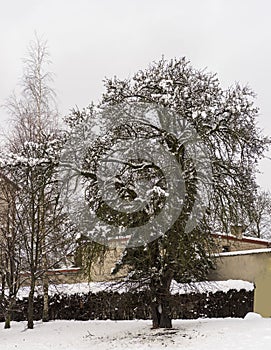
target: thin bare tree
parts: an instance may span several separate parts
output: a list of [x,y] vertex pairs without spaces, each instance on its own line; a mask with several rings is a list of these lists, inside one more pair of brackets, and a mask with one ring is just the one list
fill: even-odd
[[25,257],[24,269],[29,271],[29,280],[30,290],[28,300],[28,328],[33,328],[33,306],[35,287],[38,281],[42,280],[44,289],[44,299],[43,320],[48,322],[48,269],[58,262],[70,249],[74,241],[70,234],[71,232],[65,223],[66,219],[59,198],[57,175],[57,168],[62,140],[57,124],[58,114],[55,101],[55,93],[51,86],[53,80],[48,68],[50,61],[46,42],[36,37],[29,47],[27,56],[24,60],[24,72],[21,84],[22,89],[20,95],[13,94],[8,100],[6,106],[13,119],[13,129],[9,139],[6,153],[2,162],[5,169],[10,175],[13,180],[19,187],[16,200],[20,211],[17,216],[16,224],[22,238]]

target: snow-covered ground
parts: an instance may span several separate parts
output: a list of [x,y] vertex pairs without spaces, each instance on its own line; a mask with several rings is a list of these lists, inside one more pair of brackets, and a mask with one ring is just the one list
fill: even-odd
[[0,324],[0,350],[43,350],[47,349],[60,350],[97,350],[121,349],[130,350],[162,349],[211,350],[233,350],[269,350],[271,346],[271,319],[264,319],[255,314],[248,314],[245,319],[210,319],[188,320],[173,320],[173,329],[167,330],[162,329],[152,330],[150,321],[137,320],[139,321],[52,321],[48,323],[36,322],[34,330],[26,330],[26,322],[12,323],[12,328],[8,330],[3,330],[3,324]]

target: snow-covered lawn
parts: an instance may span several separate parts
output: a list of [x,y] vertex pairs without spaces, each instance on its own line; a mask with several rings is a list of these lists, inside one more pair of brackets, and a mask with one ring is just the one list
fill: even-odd
[[[150,330],[151,322],[142,320],[134,321],[52,321],[48,323],[36,322],[34,330],[26,330],[26,322],[12,323],[12,328],[8,330],[0,329],[0,350],[6,350],[16,349],[21,350],[43,350],[47,349],[60,350],[80,350],[85,349],[92,350],[122,349],[129,350],[164,349],[223,350],[229,349],[239,350],[244,349],[263,350],[271,350],[271,319],[264,319],[254,314],[248,314],[245,319],[210,319],[188,320],[174,320],[172,330]],[[0,325],[3,329],[3,324]]]

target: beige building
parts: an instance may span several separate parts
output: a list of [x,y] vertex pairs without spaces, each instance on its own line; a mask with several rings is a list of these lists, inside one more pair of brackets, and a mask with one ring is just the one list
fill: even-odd
[[[271,247],[271,242],[267,240],[244,236],[241,231],[236,235],[232,234],[228,235],[224,234],[212,234],[218,253],[227,252],[243,251],[250,250],[263,249]],[[121,254],[125,248],[126,242],[127,244],[127,239],[123,238],[122,240],[117,240],[114,245],[114,241],[110,242],[112,243],[111,249],[107,253],[104,261],[98,262],[93,266],[91,275],[93,281],[102,281],[112,279],[111,270],[119,259]],[[116,276],[121,278],[121,275]]]
[[[80,246],[82,243],[79,244],[78,249],[74,255],[69,257],[69,259],[65,259],[67,264],[64,268],[54,269],[49,270],[49,279],[51,283],[70,283],[87,282],[91,281],[96,282],[101,282],[115,279],[119,278],[124,277],[125,273],[125,269],[112,277],[111,271],[117,261],[119,260],[122,253],[125,248],[128,239],[120,239],[118,240],[112,240],[110,243],[110,248],[106,250],[104,255],[97,259],[92,265],[90,271],[88,271],[88,267],[83,268],[84,264],[84,258],[80,251]],[[84,240],[83,246],[91,243],[88,239]]]
[[[271,242],[267,240],[244,236],[243,236],[241,232],[235,235],[233,234],[226,235],[226,234],[217,233],[211,234],[214,240],[217,248],[217,253],[227,252],[242,251],[258,249],[271,248]],[[103,281],[112,279],[111,270],[119,259],[127,243],[127,238],[121,238],[123,239],[111,240],[110,248],[106,253],[104,259],[98,259],[92,267],[90,273],[91,279],[94,281]],[[82,275],[82,272],[79,267],[82,266],[82,256],[79,260],[75,258],[75,261],[73,265],[73,257],[70,257],[69,269],[65,268],[64,269],[52,270],[51,275],[53,279],[54,272],[61,281],[66,280],[71,281],[86,280],[87,278]],[[65,276],[61,276],[61,271],[62,271]],[[86,240],[84,244],[87,244],[88,240]],[[116,276],[121,278],[121,275]]]
[[219,252],[227,252],[238,251],[251,250],[258,249],[271,248],[271,242],[267,240],[247,236],[243,236],[243,235],[240,231],[237,235],[232,234],[226,235],[227,234],[216,233],[212,234],[213,239],[214,238],[218,251]]
[[211,272],[209,276],[209,280],[218,281],[232,279],[238,279],[252,282],[255,284],[254,307],[254,311],[260,314],[264,317],[271,317],[271,248],[265,248],[263,249],[255,249],[243,251],[228,252],[217,255],[217,263],[216,270]]
[[219,281],[231,279],[238,279],[251,282],[255,284],[254,299],[254,311],[265,317],[271,317],[271,242],[267,240],[244,236],[243,235],[242,227],[235,227],[230,235],[218,234],[212,234],[217,244],[218,252],[216,256],[216,270],[210,272],[209,276],[209,280]]

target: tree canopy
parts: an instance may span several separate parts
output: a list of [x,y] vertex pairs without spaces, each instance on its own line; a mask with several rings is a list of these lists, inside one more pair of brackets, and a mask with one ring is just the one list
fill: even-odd
[[[72,157],[68,154],[76,174],[83,178],[84,198],[88,204],[83,210],[91,219],[83,220],[89,234],[95,240],[105,236],[114,226],[113,234],[127,237],[128,243],[121,260],[117,263],[114,272],[127,265],[129,272],[129,280],[147,284],[152,294],[152,311],[154,327],[170,327],[170,286],[172,279],[185,282],[204,278],[212,264],[210,259],[212,248],[210,233],[216,226],[228,232],[230,224],[239,224],[241,211],[250,206],[255,197],[257,186],[255,178],[258,163],[269,143],[257,126],[258,109],[254,105],[254,93],[248,88],[237,84],[224,91],[215,74],[194,69],[186,58],[169,60],[163,59],[136,73],[131,79],[112,78],[105,81],[106,90],[98,107],[92,106],[82,111],[75,110],[67,119],[74,133],[70,147],[78,143]],[[178,214],[168,227],[163,224],[168,220],[167,205],[177,210]],[[181,170],[172,177],[164,174],[172,168]],[[140,244],[135,244],[135,232],[141,231]],[[156,226],[156,220],[162,212],[164,223]],[[171,157],[175,159],[169,165],[164,162]],[[86,145],[86,140],[92,135],[92,141]],[[151,230],[159,232],[150,238]],[[170,187],[172,178],[177,186]],[[79,163],[74,162],[80,152]],[[174,196],[180,190],[178,201]],[[144,240],[144,231],[148,239]],[[170,202],[172,196],[176,199]]]

